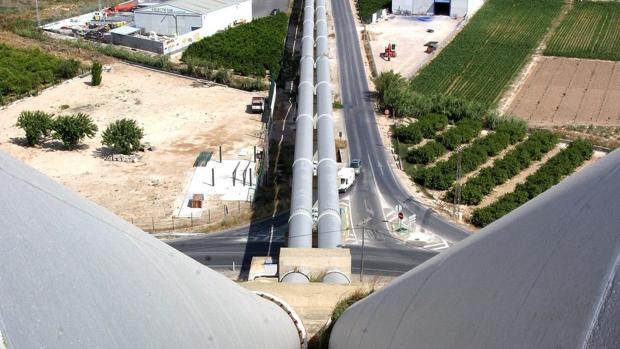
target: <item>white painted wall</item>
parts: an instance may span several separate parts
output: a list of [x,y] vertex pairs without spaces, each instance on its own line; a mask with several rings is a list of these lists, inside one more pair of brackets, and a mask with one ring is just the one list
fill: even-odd
[[136,27],[143,28],[146,33],[155,32],[159,35],[163,35],[172,36],[176,34],[181,35],[185,34],[191,31],[192,27],[198,28],[202,27],[203,23],[201,15],[197,14],[179,14],[175,15],[171,14],[155,13],[148,12],[142,13],[136,12],[134,17]]
[[453,17],[463,17],[467,14],[468,10],[468,0],[452,0],[451,3],[451,11],[450,15]]
[[[422,14],[433,13],[434,5],[434,0],[392,0],[392,13],[401,13],[403,12],[411,14]],[[451,0],[451,16],[462,17],[467,14],[468,8],[468,0]],[[480,2],[483,0],[475,0]]]
[[224,8],[202,16],[201,20],[204,25],[201,29],[181,35],[175,40],[165,44],[164,49],[165,54],[177,52],[188,46],[192,43],[200,40],[205,37],[211,36],[219,31],[224,30],[238,22],[244,21],[248,23],[252,21],[252,0],[250,0]]

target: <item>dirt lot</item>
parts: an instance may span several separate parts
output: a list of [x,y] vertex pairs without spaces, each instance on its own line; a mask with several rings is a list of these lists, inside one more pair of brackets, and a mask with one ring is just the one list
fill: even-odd
[[[378,73],[393,70],[407,77],[411,76],[424,64],[434,57],[438,53],[427,54],[423,45],[429,41],[438,41],[440,46],[446,45],[458,28],[463,19],[455,19],[445,16],[436,16],[430,17],[430,21],[421,21],[415,16],[400,16],[390,15],[384,20],[380,20],[376,23],[367,26],[374,59]],[[397,57],[388,61],[380,57],[388,43],[396,43]],[[434,33],[428,33],[427,29],[432,29]]]
[[[104,72],[102,85],[98,87],[89,86],[90,77],[77,78],[45,91],[38,96],[22,100],[0,111],[0,148],[126,219],[149,217],[170,217],[176,199],[184,195],[184,188],[192,173],[192,164],[201,150],[214,150],[222,143],[224,159],[237,159],[240,150],[258,144],[257,134],[262,126],[259,116],[245,113],[246,105],[251,99],[252,93],[216,86],[209,87],[193,81],[119,63],[114,65],[111,72]],[[19,113],[24,110],[41,110],[58,114],[89,113],[98,125],[100,131],[95,138],[86,140],[84,148],[74,151],[65,151],[58,142],[50,141],[37,148],[22,147],[23,131],[14,126]],[[143,159],[137,163],[106,162],[101,156],[109,151],[101,146],[101,133],[110,122],[124,117],[136,119],[145,131],[144,141],[156,147],[155,151],[143,153]]]
[[541,126],[572,124],[614,126],[620,126],[620,62],[590,60],[550,57],[543,57],[534,68],[508,109],[507,112],[527,120],[530,124]]

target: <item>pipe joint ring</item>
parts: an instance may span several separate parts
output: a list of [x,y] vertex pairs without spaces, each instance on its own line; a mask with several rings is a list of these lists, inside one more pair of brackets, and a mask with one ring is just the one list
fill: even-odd
[[292,167],[296,167],[294,166],[299,162],[306,162],[311,166],[313,166],[313,162],[310,160],[306,158],[299,158],[293,161]]

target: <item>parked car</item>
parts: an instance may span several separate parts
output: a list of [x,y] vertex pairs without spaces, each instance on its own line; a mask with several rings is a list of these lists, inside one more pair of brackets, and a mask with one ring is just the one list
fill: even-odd
[[355,174],[358,175],[361,173],[361,160],[359,159],[352,159],[350,165],[350,167],[354,169]]

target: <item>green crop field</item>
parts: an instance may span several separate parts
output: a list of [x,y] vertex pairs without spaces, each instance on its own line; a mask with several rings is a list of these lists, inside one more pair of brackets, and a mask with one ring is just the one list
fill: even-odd
[[518,72],[548,30],[554,18],[559,14],[564,0],[488,0],[470,22],[438,56],[416,76],[411,81],[411,86],[415,92],[426,94],[448,94],[482,103],[490,106],[498,101],[506,87]]
[[281,13],[276,15],[254,20],[250,22],[203,39],[189,46],[183,54],[182,61],[196,66],[203,65],[207,66],[211,69],[233,69],[237,74],[246,75],[265,76],[265,71],[269,69],[273,76],[277,76],[284,48],[284,41],[288,26],[288,16]]
[[599,59],[620,61],[620,2],[576,2],[573,8],[564,19],[550,41],[544,53],[545,55],[554,56]]
[[44,87],[57,83],[65,79],[71,78],[77,75],[80,67],[80,63],[74,59],[68,60],[59,58],[36,49],[27,49],[11,47],[0,43],[0,105],[12,98],[18,98]]

